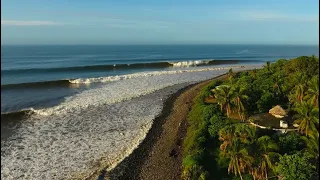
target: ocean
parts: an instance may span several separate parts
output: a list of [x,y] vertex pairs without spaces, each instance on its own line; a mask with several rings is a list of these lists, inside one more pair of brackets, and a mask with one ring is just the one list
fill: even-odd
[[138,46],[89,46],[81,45],[73,46],[70,45],[66,46],[1,46],[1,113],[10,112],[14,112],[29,108],[38,108],[52,106],[63,101],[65,97],[70,96],[88,88],[88,83],[69,83],[73,79],[85,79],[103,77],[112,77],[129,74],[143,72],[173,70],[194,65],[198,67],[202,65],[216,65],[248,63],[254,63],[277,60],[281,58],[292,58],[303,55],[309,55],[313,54],[318,55],[318,46],[292,46],[250,45],[161,45],[146,46],[144,45]]
[[129,154],[142,141],[152,124],[152,120],[161,112],[164,99],[170,94],[187,85],[223,74],[232,68],[236,71],[248,69],[259,68],[267,61],[275,61],[281,58],[291,59],[300,56],[319,55],[319,46],[261,45],[143,45],[129,46],[119,45],[115,46],[107,45],[75,45],[25,46],[1,45],[1,126],[1,154],[1,178],[8,179],[66,179],[74,177],[80,174],[88,174],[103,165],[111,168]]

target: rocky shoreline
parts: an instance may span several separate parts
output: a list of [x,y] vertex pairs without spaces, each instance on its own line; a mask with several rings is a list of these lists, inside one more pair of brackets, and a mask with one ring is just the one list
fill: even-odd
[[[187,127],[187,122],[186,120],[188,113],[191,109],[194,97],[196,96],[201,88],[213,80],[211,79],[205,81],[186,86],[169,96],[164,103],[164,107],[160,115],[155,119],[151,128],[143,141],[132,153],[132,154],[119,163],[115,168],[108,172],[104,171],[96,178],[99,180],[105,179],[116,180],[120,179],[123,180],[151,179],[155,180],[159,179],[180,179],[181,175],[181,167],[182,161],[181,148]],[[220,76],[213,78],[215,79],[221,77]]]

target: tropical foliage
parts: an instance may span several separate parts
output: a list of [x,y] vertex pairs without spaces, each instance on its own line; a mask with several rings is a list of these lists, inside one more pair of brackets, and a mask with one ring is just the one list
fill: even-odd
[[294,109],[297,113],[294,117],[296,118],[295,123],[296,123],[300,126],[298,128],[300,132],[304,133],[307,136],[319,136],[318,130],[317,130],[319,123],[319,109],[312,104],[308,102],[302,102],[295,108]]
[[277,163],[277,170],[280,177],[281,178],[287,180],[296,179],[303,180],[307,180],[311,179],[311,177],[315,176],[315,166],[309,163],[310,158],[305,154],[298,152],[300,153],[297,153],[292,155],[288,155],[286,154],[281,157],[280,156],[279,163]]
[[[284,179],[309,179],[317,177],[319,166],[315,164],[319,163],[319,108],[318,104],[319,94],[319,59],[314,56],[303,56],[291,60],[281,59],[273,63],[267,62],[262,69],[258,69],[237,73],[230,69],[226,76],[213,81],[201,90],[196,98],[188,117],[188,129],[183,145],[183,166],[182,179],[246,179],[263,180],[275,178]],[[292,118],[292,123],[298,124],[298,131],[284,134],[278,134],[271,130],[258,129],[246,123],[246,118],[257,113],[264,113],[276,105],[279,105],[287,110]],[[206,103],[205,98],[214,97],[215,103]]]

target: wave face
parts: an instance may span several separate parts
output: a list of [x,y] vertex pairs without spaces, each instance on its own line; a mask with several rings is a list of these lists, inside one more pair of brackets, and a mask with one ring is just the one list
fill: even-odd
[[[194,61],[168,62],[139,63],[135,64],[122,64],[108,65],[86,66],[79,67],[75,66],[74,67],[56,68],[32,69],[24,69],[6,70],[2,70],[2,74],[6,75],[11,73],[16,74],[28,72],[38,73],[43,72],[60,72],[58,73],[73,71],[78,71],[85,72],[83,71],[106,70],[134,69],[145,68],[163,68],[176,67],[176,68],[200,66],[213,65],[226,65],[231,64],[259,62],[260,61],[240,60],[196,60]],[[69,83],[73,84],[77,82],[77,79],[66,79],[62,80],[58,80],[46,81],[23,83],[11,84],[7,84],[1,85],[1,89],[5,90],[6,89],[27,88],[46,87],[65,86],[69,86]],[[132,75],[118,75],[116,76],[109,76],[105,79],[104,77],[105,81],[109,81],[120,80],[124,78],[128,78]],[[90,78],[93,79],[102,79],[100,78]],[[175,71],[179,73],[179,70]],[[102,82],[104,81],[99,81]]]
[[207,65],[224,64],[254,63],[260,61],[274,61],[281,58],[292,58],[303,55],[313,54],[318,55],[319,46],[287,46],[277,45],[273,46],[255,45],[168,45],[146,46],[91,46],[77,45],[75,46],[1,46],[1,81],[1,85],[10,84],[16,84],[36,82],[56,81],[58,80],[109,76],[120,75],[144,71],[162,70],[170,67],[181,68]]
[[30,72],[34,73],[55,72],[77,72],[82,71],[80,72],[87,71],[104,71],[118,69],[118,70],[123,69],[127,69],[142,68],[146,67],[150,68],[165,67],[169,67],[169,63],[164,62],[162,63],[147,63],[127,64],[123,64],[103,65],[99,65],[79,66],[68,67],[50,68],[37,68],[23,69],[3,70],[2,69],[2,74],[7,75],[21,73]]
[[43,72],[51,73],[60,72],[58,73],[65,72],[73,72],[96,71],[101,71],[120,70],[141,69],[145,68],[149,69],[158,68],[179,67],[201,66],[206,65],[212,65],[233,64],[253,62],[260,62],[256,60],[189,60],[191,61],[187,61],[157,62],[142,63],[126,64],[114,64],[100,65],[78,66],[67,67],[51,68],[41,68],[19,69],[13,69],[3,70],[1,71],[3,75],[17,74],[22,73],[22,74],[26,72],[39,73],[45,73]]
[[1,85],[1,90],[13,89],[26,88],[33,88],[50,87],[68,86],[70,85],[69,80],[58,80],[54,81],[50,81],[38,82],[25,83],[15,84],[11,84]]
[[193,61],[189,61],[173,62],[168,63],[174,67],[185,67],[198,66],[215,65],[232,64],[244,63],[253,62],[258,62],[260,61],[243,60],[197,60]]
[[169,67],[171,63],[165,62],[156,62],[152,63],[146,63],[126,64],[121,64],[103,65],[99,65],[79,66],[68,67],[50,68],[40,68],[24,69],[4,70],[1,72],[4,74],[11,74],[29,72],[39,73],[48,72],[77,72],[82,71],[80,72],[89,71],[100,71],[115,70],[130,69],[149,68],[162,68]]

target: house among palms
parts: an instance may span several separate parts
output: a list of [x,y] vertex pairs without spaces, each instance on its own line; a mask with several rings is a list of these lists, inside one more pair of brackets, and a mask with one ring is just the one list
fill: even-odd
[[280,120],[280,127],[283,128],[288,128],[288,123],[286,121]]
[[286,116],[287,116],[287,115],[286,111],[280,106],[278,105],[269,110],[269,113],[274,116],[278,118],[282,118]]
[[[277,118],[282,118],[286,116],[287,116],[287,115],[286,111],[280,106],[278,105],[269,110],[269,113]],[[286,121],[282,120],[280,120],[280,127],[283,128],[288,128],[288,123]]]

